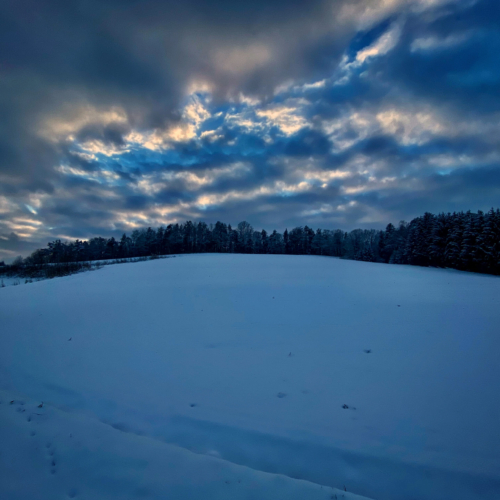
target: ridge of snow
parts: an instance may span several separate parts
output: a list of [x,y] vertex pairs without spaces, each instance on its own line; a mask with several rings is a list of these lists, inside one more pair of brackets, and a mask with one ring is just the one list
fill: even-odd
[[3,499],[24,499],[51,500],[57,498],[120,499],[124,498],[229,499],[234,500],[256,498],[263,500],[301,500],[305,498],[312,500],[370,500],[352,493],[277,474],[269,474],[207,455],[198,455],[177,446],[146,437],[122,432],[94,419],[74,413],[64,412],[48,404],[40,408],[38,402],[0,391],[0,466],[1,476],[0,489]]

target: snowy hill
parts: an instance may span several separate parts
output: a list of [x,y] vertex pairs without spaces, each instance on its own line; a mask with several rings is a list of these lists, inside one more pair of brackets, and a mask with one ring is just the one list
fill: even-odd
[[445,270],[375,264],[318,257],[271,255],[184,255],[177,258],[106,267],[97,271],[0,290],[0,499],[61,498],[63,494],[80,498],[288,498],[356,498],[350,492],[376,499],[500,499],[500,400],[499,325],[500,278]]

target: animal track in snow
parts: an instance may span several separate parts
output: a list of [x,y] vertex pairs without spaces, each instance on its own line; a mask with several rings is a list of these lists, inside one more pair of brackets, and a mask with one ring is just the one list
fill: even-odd
[[70,498],[74,498],[76,497],[78,492],[77,491],[75,488],[71,488],[68,492],[68,497]]
[[46,446],[47,450],[47,458],[49,463],[50,471],[51,474],[55,474],[57,472],[56,468],[57,464],[56,460],[54,456],[55,454],[55,450],[51,442],[47,442]]

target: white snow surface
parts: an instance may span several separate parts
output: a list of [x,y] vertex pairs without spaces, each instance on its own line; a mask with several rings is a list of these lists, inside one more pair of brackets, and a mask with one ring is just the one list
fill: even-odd
[[[27,284],[25,279],[17,277],[12,277],[8,276],[0,275],[0,288],[10,286],[15,286],[23,284]],[[36,280],[31,280],[34,281]]]
[[346,261],[325,257],[269,255],[215,255],[195,255],[106,267],[100,270],[0,290],[0,499],[50,498],[291,499],[357,498],[352,493],[380,500],[500,499],[500,278],[456,271]]
[[2,452],[0,456],[0,496],[3,500],[20,499],[50,500],[70,498],[87,499],[122,499],[145,498],[197,500],[201,499],[246,500],[256,499],[271,500],[324,500],[334,498],[341,500],[362,500],[366,498],[351,493],[284,476],[257,471],[216,458],[200,455],[161,441],[119,431],[95,419],[90,419],[74,413],[63,412],[48,404],[38,409],[38,402],[18,398],[10,404],[10,395],[0,390],[0,439]]

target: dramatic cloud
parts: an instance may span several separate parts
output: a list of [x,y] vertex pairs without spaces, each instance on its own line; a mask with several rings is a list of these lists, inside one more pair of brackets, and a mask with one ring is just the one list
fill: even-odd
[[183,2],[154,0],[6,1],[0,7],[0,260],[26,254],[51,239],[116,235],[137,227],[157,226],[187,219],[236,223],[244,218],[257,227],[280,228],[306,224],[328,228],[379,227],[429,211],[478,210],[498,206],[500,186],[500,5],[493,0],[259,0],[251,2],[188,0]]

